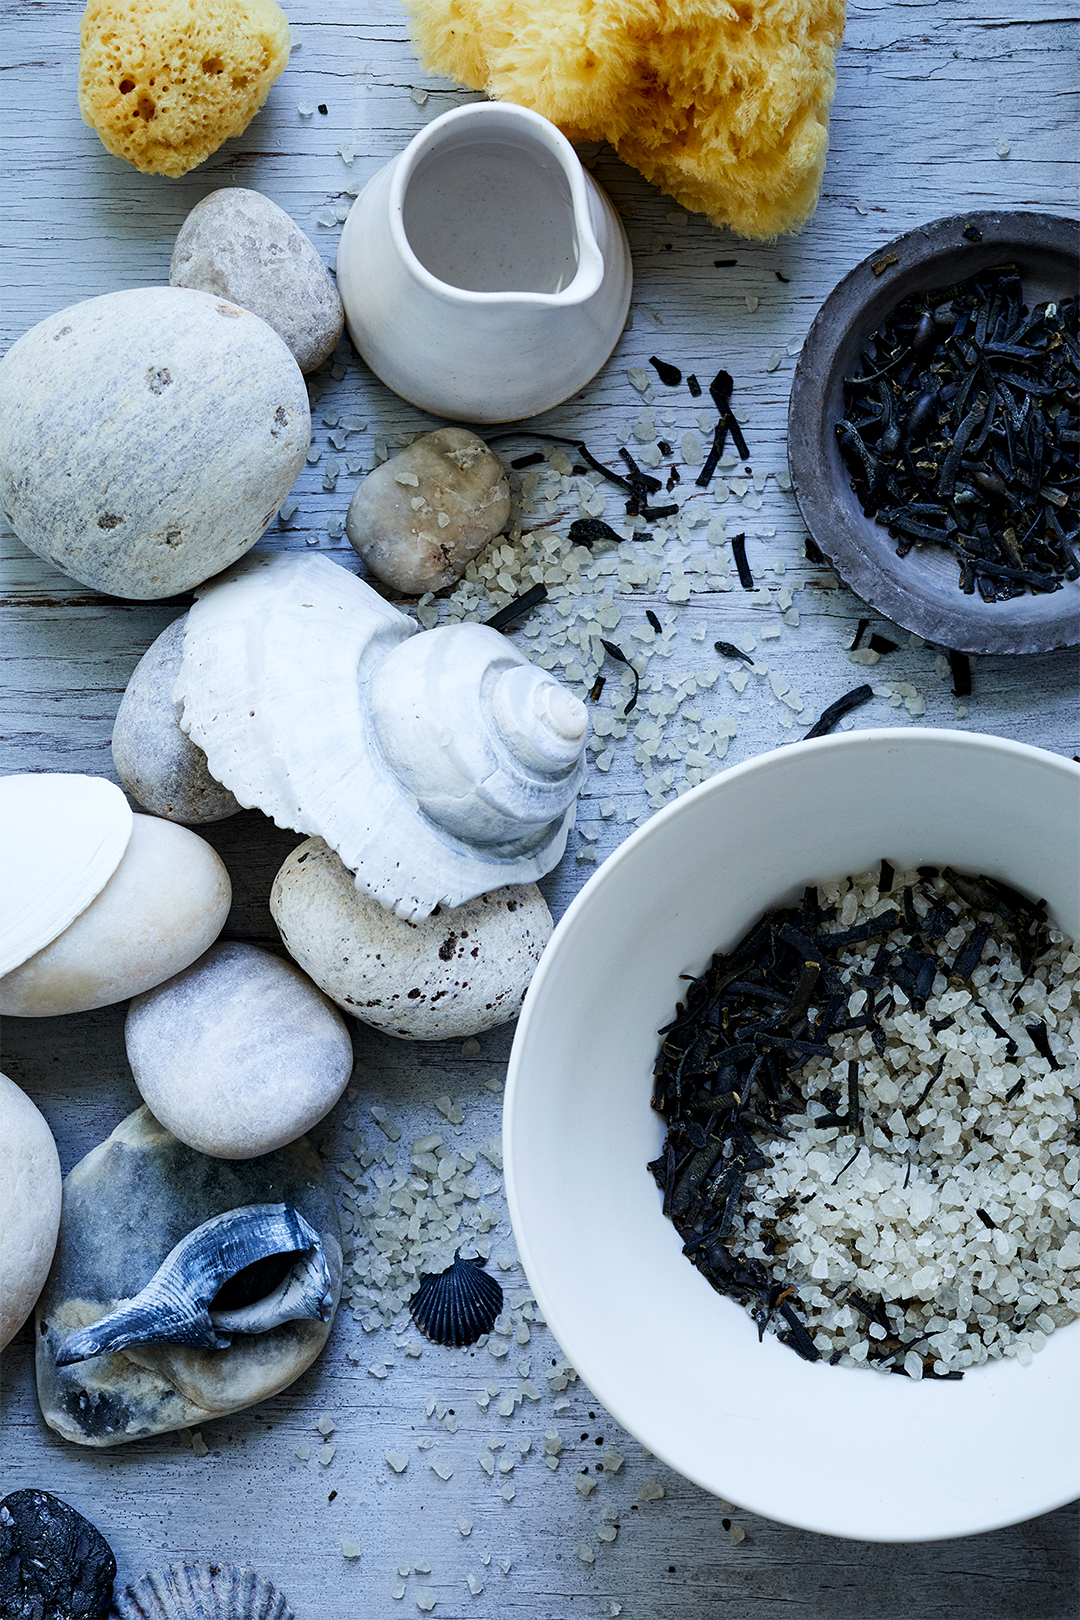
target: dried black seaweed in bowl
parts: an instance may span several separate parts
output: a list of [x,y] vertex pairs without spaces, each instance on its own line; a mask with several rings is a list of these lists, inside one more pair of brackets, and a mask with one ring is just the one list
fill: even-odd
[[[663,1150],[649,1166],[688,1257],[716,1290],[745,1306],[758,1323],[807,1360],[841,1356],[912,1376],[948,1377],[991,1354],[1028,1354],[1052,1328],[1080,1313],[1080,1289],[1049,1274],[1034,1212],[1014,1203],[1027,1194],[1004,1155],[1040,1174],[1039,1153],[1054,1160],[1048,1203],[1062,1210],[1076,1175],[1068,1109],[1076,1110],[1077,1064],[1063,1059],[1080,1030],[1074,951],[1048,924],[1045,907],[997,880],[929,866],[901,874],[884,861],[879,873],[805,892],[801,903],[771,911],[687,985],[685,999],[663,1031],[654,1070],[653,1106],[666,1122]],[[882,1254],[896,1256],[896,1269],[882,1271]],[[940,1242],[939,1218],[956,1243]],[[1062,1228],[1053,1242],[1077,1244]],[[997,1245],[975,1256],[971,1242]],[[978,1209],[992,1214],[994,1239]],[[972,1286],[957,1271],[970,1265]]]
[[959,589],[991,602],[1058,590],[1080,577],[1080,479],[1076,459],[1080,413],[1080,351],[1077,298],[1026,305],[1016,264],[989,268],[959,283],[905,298],[863,348],[859,371],[844,380],[844,417],[835,425],[839,445],[862,510],[889,530],[901,558],[917,547],[936,545],[955,557]]

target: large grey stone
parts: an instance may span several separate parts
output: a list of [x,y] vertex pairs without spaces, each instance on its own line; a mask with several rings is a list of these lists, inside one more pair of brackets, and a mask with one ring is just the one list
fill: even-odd
[[112,753],[116,771],[124,788],[152,814],[187,825],[202,825],[225,819],[242,809],[230,791],[211,777],[204,752],[179,729],[182,704],[173,701],[172,693],[181,663],[186,613],[167,627],[151,645],[132,674],[118,710],[112,736]]
[[204,1422],[268,1398],[288,1386],[315,1360],[329,1336],[332,1321],[292,1320],[259,1335],[237,1335],[226,1350],[206,1350],[177,1345],[139,1345],[58,1369],[56,1353],[65,1340],[144,1288],[170,1251],[193,1229],[223,1211],[259,1203],[291,1203],[318,1233],[331,1274],[335,1307],[340,1295],[342,1261],[338,1218],[333,1195],[319,1158],[305,1138],[259,1159],[236,1162],[208,1157],[178,1142],[144,1106],[129,1116],[70,1172],[65,1182],[59,1239],[53,1267],[37,1308],[37,1378],[39,1399],[46,1422],[63,1437],[81,1445],[103,1447]]
[[338,291],[313,244],[278,205],[254,190],[230,186],[210,193],[189,213],[177,236],[170,267],[170,285],[197,289],[224,297],[261,317],[281,336],[304,373],[314,370],[331,352],[342,335],[344,315]]
[[289,349],[267,323],[234,303],[189,288],[149,287],[106,294],[52,314],[18,339],[0,362],[0,503],[22,543],[87,586],[132,600],[158,599],[192,588],[233,563],[260,538],[297,477],[310,445],[310,413],[304,380]]

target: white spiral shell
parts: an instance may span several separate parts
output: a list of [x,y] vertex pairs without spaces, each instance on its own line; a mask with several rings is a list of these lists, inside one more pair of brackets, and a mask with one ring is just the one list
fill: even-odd
[[505,884],[532,882],[555,866],[564,849],[585,767],[586,713],[582,702],[516,652],[501,634],[478,624],[459,624],[417,634],[415,621],[393,608],[364,582],[324,557],[280,553],[248,557],[203,589],[188,616],[175,699],[183,705],[181,728],[206,754],[210,771],[244,806],[260,808],[279,825],[322,837],[355,875],[356,883],[404,918],[421,918]]

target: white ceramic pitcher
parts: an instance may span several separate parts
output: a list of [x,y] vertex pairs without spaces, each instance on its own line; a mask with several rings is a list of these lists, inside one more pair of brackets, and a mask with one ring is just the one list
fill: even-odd
[[584,170],[570,144],[554,125],[535,112],[510,103],[480,102],[436,118],[364,187],[344,225],[337,257],[338,282],[351,338],[370,368],[396,393],[433,414],[474,422],[503,422],[534,415],[566,399],[589,382],[610,355],[625,323],[632,283],[630,256],[622,224],[610,201]]

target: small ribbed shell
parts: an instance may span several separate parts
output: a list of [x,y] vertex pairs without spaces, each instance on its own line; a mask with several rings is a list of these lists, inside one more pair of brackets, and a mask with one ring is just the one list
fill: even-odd
[[410,1313],[421,1332],[435,1343],[446,1346],[463,1347],[475,1343],[482,1335],[491,1331],[502,1309],[503,1292],[499,1283],[484,1270],[482,1262],[456,1257],[451,1266],[441,1273],[424,1275],[410,1303]]
[[133,814],[121,790],[105,779],[66,773],[11,775],[0,779],[0,837],[5,854],[4,890],[0,936],[0,977],[22,964],[54,941],[98,897],[119,865],[131,837]]
[[216,1562],[185,1562],[147,1573],[113,1596],[110,1620],[295,1620],[294,1613],[283,1594],[273,1584],[250,1568]]
[[[354,575],[323,557],[280,553],[249,557],[203,588],[187,618],[182,665],[173,696],[183,705],[181,728],[205,752],[211,774],[246,807],[258,807],[280,826],[322,837],[370,894],[408,920],[426,917],[439,905],[455,906],[500,886],[534,881],[558,863],[574,818],[574,800],[585,771],[581,760],[587,724],[579,701],[521,658],[498,633],[476,625],[445,627],[411,639],[418,627]],[[415,658],[400,665],[401,714],[389,700],[381,666],[398,672],[403,644],[434,643],[460,630],[462,660],[474,668],[478,702],[458,706],[442,728],[425,722],[417,733],[415,769],[420,782],[445,780],[448,757],[471,754],[481,761],[480,781],[466,769],[465,793],[475,793],[475,815],[463,810],[458,789],[423,804],[385,745],[415,699],[427,704],[431,680],[415,682]],[[486,699],[496,668],[518,666],[561,694],[563,706],[581,710],[569,760],[558,760],[550,773],[525,765],[529,780],[507,798],[501,784],[514,776],[514,748],[535,746],[521,731],[512,700],[501,723]],[[491,639],[485,662],[473,652],[477,637]],[[499,789],[495,812],[485,798],[489,781]],[[551,802],[541,826],[536,807]],[[552,800],[551,778],[561,776]],[[523,812],[515,819],[515,792]]]

